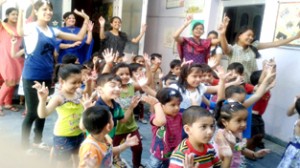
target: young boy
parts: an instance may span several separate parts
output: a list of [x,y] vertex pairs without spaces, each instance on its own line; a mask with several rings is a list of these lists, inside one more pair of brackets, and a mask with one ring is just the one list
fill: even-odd
[[162,70],[160,66],[161,66],[162,55],[157,53],[152,53],[154,54],[151,54],[150,58],[152,66],[151,64],[151,70],[153,78],[152,85],[151,83],[151,88],[155,90],[160,90],[162,87],[162,83],[160,77],[161,73],[162,75]]
[[125,114],[119,103],[118,103],[114,100],[120,96],[121,79],[117,76],[109,73],[103,73],[105,74],[101,74],[97,80],[97,92],[100,96],[96,103],[98,105],[103,105],[109,108],[110,113],[111,112],[114,124],[114,126],[110,132],[109,133],[110,137],[113,138],[115,134],[116,130],[117,120],[118,120],[123,123],[127,121],[131,115],[133,113],[127,113]]
[[87,109],[83,114],[82,122],[85,128],[90,134],[84,141],[81,145],[79,152],[79,168],[99,167],[103,167],[108,168],[112,167],[113,155],[119,154],[127,148],[135,145],[139,142],[136,136],[130,137],[128,136],[123,144],[116,147],[112,147],[112,140],[107,134],[113,129],[114,125],[113,119],[108,107],[106,106],[94,106]]
[[181,61],[177,59],[175,59],[171,61],[170,64],[170,72],[172,75],[176,75],[178,80],[179,77],[181,68]]
[[173,152],[170,159],[170,163],[169,168],[198,167],[229,167],[231,159],[231,157],[225,158],[222,164],[221,161],[212,145],[208,144],[214,134],[215,128],[215,121],[213,115],[206,110],[198,106],[191,106],[183,112],[183,116],[182,116],[184,131],[188,134],[188,138],[183,140],[177,147]]

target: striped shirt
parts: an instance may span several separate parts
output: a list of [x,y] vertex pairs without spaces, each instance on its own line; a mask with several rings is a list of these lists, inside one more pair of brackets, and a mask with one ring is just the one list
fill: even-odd
[[169,168],[183,168],[184,166],[185,154],[195,153],[194,154],[194,165],[197,163],[199,163],[199,168],[220,168],[221,166],[221,161],[217,155],[215,150],[212,145],[208,144],[204,144],[204,150],[201,152],[200,152],[193,148],[188,139],[184,139],[177,147],[172,154],[170,160],[170,164]]

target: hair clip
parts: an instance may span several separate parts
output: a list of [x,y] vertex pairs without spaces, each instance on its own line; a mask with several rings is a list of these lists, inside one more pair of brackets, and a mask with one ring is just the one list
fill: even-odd
[[171,95],[171,96],[176,94],[177,93],[173,90],[171,90],[169,95]]

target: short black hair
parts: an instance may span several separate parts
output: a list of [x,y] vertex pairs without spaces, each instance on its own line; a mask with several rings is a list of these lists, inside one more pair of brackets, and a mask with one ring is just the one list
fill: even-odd
[[194,123],[199,119],[203,117],[210,117],[214,118],[212,114],[207,110],[199,106],[190,106],[190,107],[184,110],[182,117],[183,125],[187,125],[191,126]]
[[154,60],[157,56],[157,58],[162,59],[162,55],[158,53],[152,53],[150,57],[151,60]]
[[175,59],[171,61],[170,64],[170,68],[172,69],[176,67],[177,66],[181,66],[181,62],[182,63],[180,60],[176,59]]
[[117,81],[121,83],[122,83],[120,77],[111,73],[105,73],[100,75],[99,75],[96,84],[97,82],[97,86],[103,86],[108,82],[113,81]]
[[205,73],[213,73],[213,72],[212,68],[208,65],[204,63],[200,65],[202,66],[202,72]]
[[116,74],[117,71],[121,68],[128,68],[128,69],[130,76],[132,76],[132,72],[129,65],[126,63],[123,62],[119,63],[113,66],[112,71],[111,69],[111,73]]
[[93,134],[97,134],[101,133],[104,128],[110,121],[111,117],[112,117],[108,108],[108,107],[101,105],[96,105],[85,110],[82,117],[83,124],[85,128],[89,133]]
[[165,104],[169,102],[174,98],[179,98],[179,99],[181,102],[183,98],[182,97],[179,91],[175,89],[171,88],[164,88],[160,90],[159,90],[156,96],[156,97],[159,101],[160,103],[164,105]]
[[244,71],[244,67],[241,63],[237,62],[234,62],[230,64],[229,65],[227,69],[227,71],[231,70],[235,70],[238,74],[243,75]]
[[238,94],[246,94],[246,92],[244,88],[239,86],[233,86],[235,85],[231,86],[230,86],[225,89],[225,98],[227,99],[232,97],[233,95],[233,94],[237,93]]
[[70,64],[68,63],[74,64],[77,62],[75,61],[79,58],[74,54],[67,54],[63,56],[62,59],[62,64]]
[[131,73],[132,72],[136,72],[138,69],[139,68],[143,68],[144,66],[138,63],[133,63],[129,64],[129,65]]
[[259,71],[255,71],[251,74],[250,79],[251,84],[255,86],[256,85],[258,84],[260,77],[262,73],[262,70],[257,70]]

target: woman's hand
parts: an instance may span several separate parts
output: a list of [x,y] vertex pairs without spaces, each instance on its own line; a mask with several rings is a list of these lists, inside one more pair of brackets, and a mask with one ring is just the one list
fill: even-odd
[[184,23],[185,26],[189,25],[191,23],[193,19],[193,15],[187,15],[187,16]]
[[106,23],[105,19],[105,17],[104,19],[101,15],[98,20],[99,23],[101,27],[104,27],[105,25],[105,21]]
[[227,29],[227,27],[229,23],[230,20],[229,17],[228,18],[225,14],[223,20],[218,29],[218,32],[221,34],[225,34]]
[[45,82],[44,81],[41,85],[39,82],[35,81],[34,82],[35,84],[31,87],[34,88],[38,91],[37,92],[39,100],[43,100],[46,101],[49,94],[49,92],[48,87],[45,86]]
[[87,25],[87,28],[88,32],[92,32],[93,31],[94,23],[91,21],[89,21]]
[[89,16],[83,11],[85,10],[78,11],[76,8],[74,11],[75,14],[85,19],[85,20],[89,20]]

